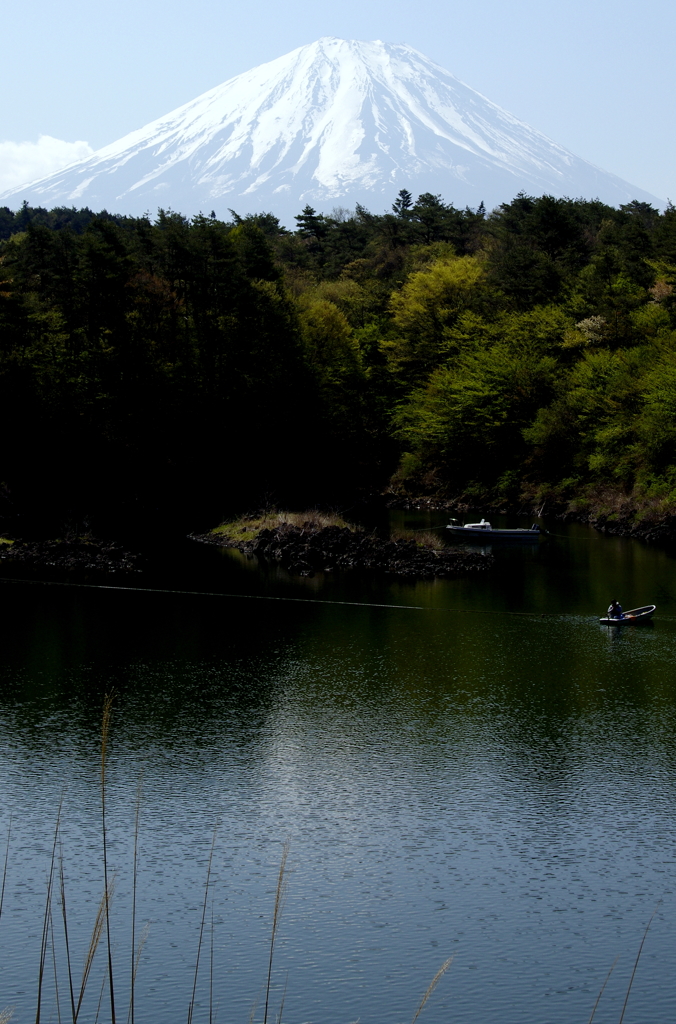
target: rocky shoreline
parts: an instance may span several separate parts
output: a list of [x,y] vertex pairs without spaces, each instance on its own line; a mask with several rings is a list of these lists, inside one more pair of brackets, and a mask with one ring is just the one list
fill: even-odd
[[634,522],[629,518],[620,518],[602,513],[565,512],[558,516],[562,521],[583,523],[590,526],[598,531],[609,535],[629,538],[663,544],[671,544],[676,543],[676,517],[668,516],[658,519]]
[[329,526],[317,529],[307,523],[307,527],[284,524],[273,529],[261,529],[253,539],[236,540],[218,532],[190,536],[196,541],[239,550],[249,557],[254,557],[281,565],[294,575],[313,576],[317,572],[339,570],[366,570],[400,577],[417,578],[447,578],[489,569],[494,561],[493,556],[479,552],[459,550],[451,548],[437,549],[420,545],[413,540],[385,540],[363,531],[337,526]]
[[137,573],[141,571],[141,557],[125,550],[120,544],[100,540],[89,536],[67,536],[62,539],[40,540],[26,540],[18,539],[0,544],[0,564],[21,564],[26,566],[91,573]]

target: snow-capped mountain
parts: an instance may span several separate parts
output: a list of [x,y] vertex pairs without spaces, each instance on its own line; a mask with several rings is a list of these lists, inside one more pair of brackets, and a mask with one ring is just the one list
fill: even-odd
[[307,202],[320,211],[360,203],[378,213],[389,207],[402,187],[417,195],[428,190],[459,206],[496,205],[510,200],[518,192],[602,199],[614,205],[636,199],[658,203],[655,197],[580,159],[485,98],[410,46],[324,38],[233,78],[170,113],[56,173],[0,195],[0,201],[16,207],[25,199],[33,206],[75,205],[133,214],[170,208],[188,215],[214,210],[223,217],[231,207],[241,214],[266,210],[275,213],[288,225]]

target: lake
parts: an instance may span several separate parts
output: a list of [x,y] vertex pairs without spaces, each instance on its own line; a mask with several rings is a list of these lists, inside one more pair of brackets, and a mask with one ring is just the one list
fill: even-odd
[[[494,547],[495,569],[462,580],[403,583],[343,574],[291,579],[282,569],[262,570],[238,554],[185,541],[153,551],[146,575],[116,582],[148,590],[79,588],[4,580],[0,725],[0,872],[11,821],[7,874],[0,924],[0,1007],[15,1006],[15,1021],[34,1020],[47,882],[59,804],[63,801],[55,874],[62,857],[72,971],[77,984],[103,889],[100,814],[100,720],[104,693],[115,691],[108,761],[108,861],[116,880],[110,917],[119,1021],[127,1020],[135,812],[141,784],[138,844],[137,937],[148,922],[136,983],[136,1018],[145,1021],[185,1020],[193,988],[210,850],[215,836],[193,1022],[233,1022],[262,1021],[273,907],[282,847],[289,841],[288,884],[273,961],[270,1022],[281,1008],[288,1024],[399,1024],[410,1021],[431,979],[448,956],[455,959],[422,1012],[428,1024],[586,1023],[609,970],[617,959],[594,1020],[617,1023],[642,939],[653,912],[624,1021],[663,1024],[676,1010],[673,970],[676,796],[676,559],[670,551],[551,520],[551,536],[537,545]],[[42,1022],[70,1019],[62,909],[56,891],[45,968]],[[104,943],[95,955],[80,1021],[109,1020]],[[654,624],[611,630],[597,623],[612,597],[627,607],[657,603]],[[442,513],[395,513],[393,523],[411,528],[443,525]],[[511,518],[493,524],[530,526]]]

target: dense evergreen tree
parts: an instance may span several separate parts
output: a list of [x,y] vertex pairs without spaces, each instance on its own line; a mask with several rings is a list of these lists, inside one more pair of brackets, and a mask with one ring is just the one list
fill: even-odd
[[405,217],[413,204],[413,198],[411,193],[405,189],[401,189],[398,194],[397,198],[391,207],[396,216]]
[[484,208],[459,210],[436,195],[401,190],[388,213],[374,214],[361,207],[319,215],[309,204],[297,217],[296,231],[286,231],[271,212],[222,220],[160,210],[153,221],[74,209],[0,209],[0,425],[5,439],[0,479],[14,509],[91,509],[170,505],[194,516],[264,499],[328,501],[355,489],[380,489],[397,468],[399,485],[413,490],[431,486],[455,495],[579,494],[601,484],[670,501],[676,473],[676,212],[671,205],[662,213],[638,201],[615,209],[599,202],[520,195],[487,215]]

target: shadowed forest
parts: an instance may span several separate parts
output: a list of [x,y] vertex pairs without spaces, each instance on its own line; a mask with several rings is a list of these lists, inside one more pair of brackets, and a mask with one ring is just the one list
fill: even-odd
[[638,201],[616,209],[594,201],[519,196],[493,211],[457,209],[430,194],[414,198],[403,189],[385,215],[337,209],[328,217],[305,207],[294,231],[284,230],[273,213],[221,220],[160,210],[155,220],[72,209],[0,209],[0,516],[62,521],[67,517],[172,518],[197,527],[229,512],[272,502],[297,506],[335,503],[384,491],[462,499],[472,504],[521,503],[661,517],[676,508],[676,208],[662,213]]

